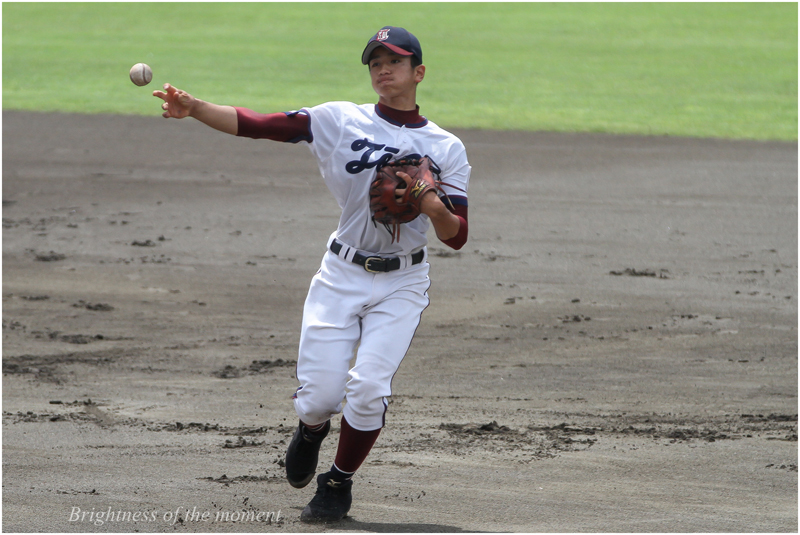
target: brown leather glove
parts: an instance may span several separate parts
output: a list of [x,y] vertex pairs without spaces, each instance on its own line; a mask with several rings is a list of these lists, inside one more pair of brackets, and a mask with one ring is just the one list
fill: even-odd
[[[427,156],[420,159],[401,159],[391,161],[380,167],[369,191],[370,199],[370,207],[373,221],[383,224],[391,233],[393,242],[399,239],[400,225],[414,220],[421,214],[420,206],[423,196],[430,192],[439,190],[440,186],[431,169],[431,161]],[[403,172],[411,177],[410,185],[396,173]],[[398,190],[403,191],[401,196]]]

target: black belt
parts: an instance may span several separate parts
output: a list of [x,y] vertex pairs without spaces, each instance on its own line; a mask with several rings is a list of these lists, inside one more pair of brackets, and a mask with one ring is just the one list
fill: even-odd
[[[373,273],[394,271],[401,268],[401,262],[400,258],[396,257],[387,258],[378,256],[366,256],[357,251],[352,258],[352,262],[362,266],[367,271]],[[411,255],[412,265],[420,264],[424,258],[424,250],[421,250]],[[330,246],[330,250],[338,256],[343,246],[343,244],[334,238]]]

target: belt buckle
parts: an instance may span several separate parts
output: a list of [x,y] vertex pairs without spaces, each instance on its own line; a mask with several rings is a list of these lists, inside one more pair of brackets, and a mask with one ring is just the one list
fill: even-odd
[[[372,256],[365,259],[364,268],[367,272],[374,273],[381,273],[385,271],[385,259],[381,257],[376,256]],[[379,262],[384,269],[382,270],[375,269],[371,269],[370,264],[372,261]]]

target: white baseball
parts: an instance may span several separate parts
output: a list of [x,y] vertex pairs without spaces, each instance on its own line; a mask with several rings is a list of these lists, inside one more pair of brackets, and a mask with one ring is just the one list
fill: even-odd
[[138,86],[144,86],[150,83],[152,79],[152,70],[146,63],[136,63],[130,70],[130,78],[133,83]]

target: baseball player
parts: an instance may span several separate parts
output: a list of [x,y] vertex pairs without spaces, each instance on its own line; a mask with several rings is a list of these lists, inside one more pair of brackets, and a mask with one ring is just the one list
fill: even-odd
[[[330,430],[332,416],[342,413],[338,446],[331,469],[317,477],[317,493],[301,513],[301,521],[335,521],[344,518],[352,505],[352,477],[370,452],[384,424],[388,398],[392,393],[392,380],[408,350],[429,300],[427,292],[430,285],[426,232],[432,224],[438,239],[453,249],[460,249],[467,241],[467,190],[471,170],[462,141],[419,114],[415,92],[425,74],[420,43],[411,33],[400,27],[385,26],[369,39],[360,59],[367,68],[379,103],[358,105],[348,102],[330,102],[290,112],[263,114],[239,107],[222,106],[203,101],[168,84],[152,94],[163,100],[164,118],[192,117],[216,129],[236,136],[306,144],[317,159],[322,178],[342,210],[337,229],[330,235],[320,269],[312,279],[304,307],[296,373],[299,384],[292,398],[300,421],[285,455],[286,475],[292,487],[304,488],[316,474],[321,443]],[[374,221],[370,209],[369,188],[379,169],[393,159],[427,157],[440,173],[443,197],[434,189],[424,190],[418,202],[420,217],[401,225],[398,233]],[[409,174],[398,172],[409,188],[414,184]],[[355,354],[355,365],[348,365]]]

